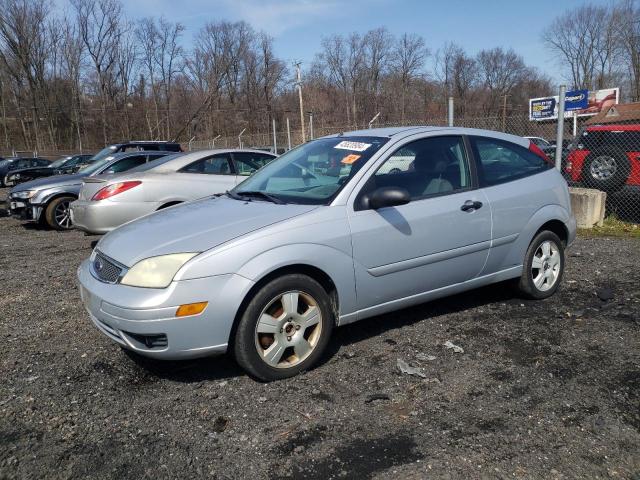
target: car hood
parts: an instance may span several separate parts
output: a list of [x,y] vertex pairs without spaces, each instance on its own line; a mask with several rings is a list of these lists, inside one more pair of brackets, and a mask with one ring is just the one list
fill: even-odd
[[259,229],[314,210],[318,206],[310,205],[281,205],[260,201],[252,201],[248,202],[221,197],[216,197],[179,205],[156,212],[128,223],[110,232],[102,238],[96,248],[108,256],[129,267],[145,258],[173,253],[202,252]]
[[73,174],[69,175],[57,175],[50,177],[35,179],[18,185],[11,191],[14,192],[29,190],[51,188],[64,186],[81,184],[83,178],[88,176],[85,174]]

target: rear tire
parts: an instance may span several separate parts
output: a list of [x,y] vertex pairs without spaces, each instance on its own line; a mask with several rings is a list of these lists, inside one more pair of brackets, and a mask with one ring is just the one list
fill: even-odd
[[620,148],[612,146],[607,146],[593,151],[586,157],[582,173],[583,182],[589,187],[607,192],[613,192],[621,189],[626,182],[629,176],[631,167],[625,151]]
[[292,377],[310,368],[319,360],[329,341],[334,323],[334,317],[329,296],[322,286],[312,278],[301,274],[289,274],[275,279],[263,286],[253,297],[243,312],[238,324],[233,345],[233,356],[241,367],[257,380],[270,381]]
[[73,226],[70,216],[69,204],[77,199],[72,196],[62,196],[52,200],[47,206],[44,213],[46,223],[52,228],[56,230],[70,230]]
[[517,288],[520,294],[529,299],[542,299],[550,297],[556,292],[561,282],[564,270],[565,260],[563,243],[555,233],[545,230],[536,235],[529,246],[523,264],[523,271],[517,284]]

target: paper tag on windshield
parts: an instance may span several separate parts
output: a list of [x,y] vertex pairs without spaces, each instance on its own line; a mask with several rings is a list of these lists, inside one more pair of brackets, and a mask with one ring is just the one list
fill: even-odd
[[347,164],[348,165],[352,164],[356,161],[362,156],[360,155],[354,154],[350,154],[346,156],[341,160],[342,165],[343,164]]
[[362,152],[369,148],[372,145],[366,143],[347,141],[342,141],[333,148],[339,149],[350,150],[360,152]]

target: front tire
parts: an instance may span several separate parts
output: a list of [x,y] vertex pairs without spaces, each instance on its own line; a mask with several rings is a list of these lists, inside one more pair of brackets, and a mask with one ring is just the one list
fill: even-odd
[[301,274],[289,274],[275,279],[263,286],[253,297],[243,312],[238,325],[234,341],[233,352],[236,361],[252,376],[262,381],[271,381],[292,377],[313,366],[318,360],[327,346],[334,324],[334,316],[329,296],[323,287],[312,278]]
[[58,230],[70,230],[73,226],[70,216],[70,203],[76,200],[74,196],[61,196],[51,201],[47,206],[44,213],[46,223],[52,228]]
[[523,265],[523,271],[517,286],[520,293],[524,296],[531,299],[543,299],[552,296],[558,288],[562,279],[565,264],[564,245],[558,236],[550,231],[542,231],[534,237],[526,253]]

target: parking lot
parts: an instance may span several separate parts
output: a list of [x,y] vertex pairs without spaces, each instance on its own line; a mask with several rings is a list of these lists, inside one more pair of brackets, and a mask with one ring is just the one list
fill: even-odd
[[[0,478],[137,477],[176,478],[199,476],[223,478],[639,478],[640,461],[640,240],[580,237],[568,254],[564,283],[557,295],[543,302],[523,301],[499,285],[358,323],[337,330],[321,366],[296,378],[264,385],[247,377],[228,358],[166,363],[141,360],[125,353],[90,324],[77,292],[74,270],[90,253],[96,239],[76,231],[55,232],[7,218],[2,211],[0,221],[0,337],[3,341],[0,368]],[[419,368],[424,377],[399,372],[398,359]],[[444,346],[448,340],[465,351],[457,352]]]

